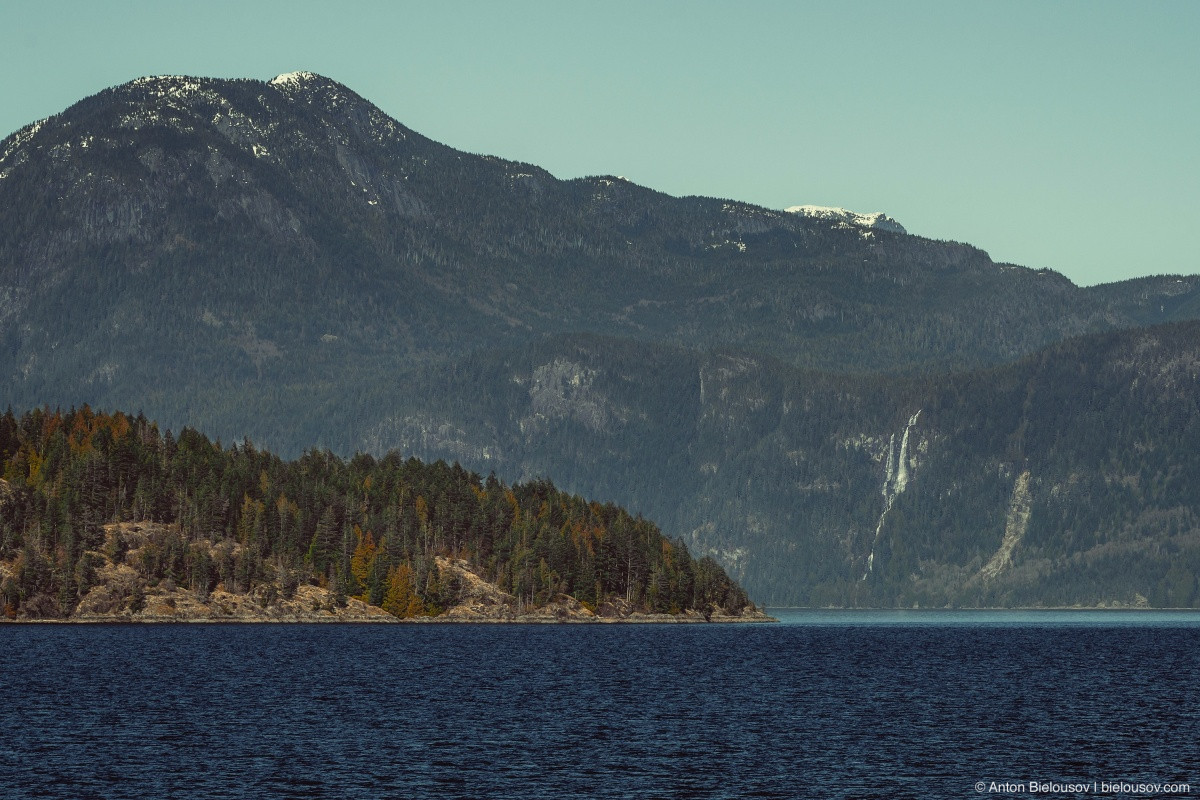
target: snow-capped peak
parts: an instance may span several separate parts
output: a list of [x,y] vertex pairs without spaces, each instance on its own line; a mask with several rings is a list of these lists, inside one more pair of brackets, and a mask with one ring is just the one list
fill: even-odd
[[282,88],[298,88],[305,82],[318,77],[315,73],[304,71],[298,71],[281,74],[272,79],[268,84]]
[[894,219],[881,212],[869,213],[858,213],[843,208],[808,205],[799,205],[786,208],[785,212],[797,214],[803,216],[850,224],[862,227],[876,229],[898,233],[907,233],[906,229]]

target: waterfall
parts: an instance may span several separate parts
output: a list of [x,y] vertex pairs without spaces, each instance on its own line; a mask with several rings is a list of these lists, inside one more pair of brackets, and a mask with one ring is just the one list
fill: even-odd
[[865,580],[872,571],[875,551],[881,538],[887,516],[894,504],[896,497],[906,490],[909,478],[908,451],[910,433],[922,412],[919,408],[910,418],[901,436],[901,443],[897,454],[895,446],[896,434],[890,434],[886,460],[884,478],[881,488],[881,492],[884,498],[884,508],[879,518],[870,551],[867,557],[865,570],[859,580]]

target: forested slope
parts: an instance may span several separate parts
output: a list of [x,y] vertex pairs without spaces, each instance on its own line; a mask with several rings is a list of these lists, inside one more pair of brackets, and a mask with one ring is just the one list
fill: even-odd
[[[594,611],[614,602],[626,609],[677,614],[689,609],[738,615],[750,605],[746,596],[711,558],[693,559],[682,542],[666,540],[653,524],[615,507],[563,493],[544,480],[509,486],[443,463],[426,464],[391,453],[380,460],[364,454],[345,462],[327,452],[313,451],[287,462],[246,442],[226,449],[188,428],[176,437],[140,416],[95,413],[86,407],[68,412],[42,411],[0,417],[0,453],[4,475],[0,505],[0,590],[6,615],[48,618],[68,617],[97,584],[97,567],[132,562],[138,579],[112,600],[115,610],[136,606],[146,589],[162,582],[188,587],[202,597],[213,591],[291,597],[302,582],[329,588],[338,603],[352,596],[401,617],[438,614],[456,602],[461,578],[438,569],[439,558],[465,562],[474,573],[515,596],[523,607],[536,608],[567,595]],[[127,538],[105,530],[107,523],[141,520],[165,523],[131,555]]]

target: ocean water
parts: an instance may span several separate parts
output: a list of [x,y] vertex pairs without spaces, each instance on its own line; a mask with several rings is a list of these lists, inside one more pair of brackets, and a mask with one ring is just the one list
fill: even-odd
[[1200,794],[1200,615],[1063,612],[776,612],[782,624],[581,626],[0,625],[0,798],[744,798],[1173,797]]

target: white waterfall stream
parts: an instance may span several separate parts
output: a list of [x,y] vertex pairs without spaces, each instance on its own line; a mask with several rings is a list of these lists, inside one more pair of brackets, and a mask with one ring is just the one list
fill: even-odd
[[875,551],[880,541],[887,516],[894,504],[895,500],[907,487],[909,476],[908,451],[910,434],[922,411],[918,410],[910,418],[902,434],[898,454],[896,450],[896,433],[889,435],[888,455],[886,459],[884,480],[881,489],[884,500],[884,507],[878,521],[870,552],[867,557],[865,570],[859,580],[865,580],[872,571]]

